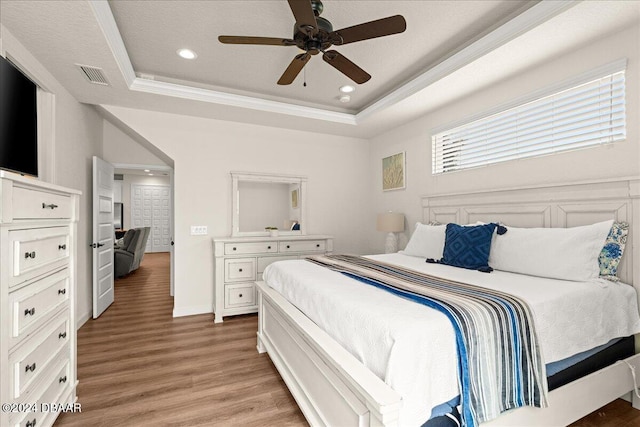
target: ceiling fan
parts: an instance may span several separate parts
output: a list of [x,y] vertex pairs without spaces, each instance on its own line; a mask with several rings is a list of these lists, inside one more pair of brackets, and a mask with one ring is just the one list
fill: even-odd
[[344,74],[358,84],[366,83],[372,76],[341,54],[335,50],[327,50],[333,45],[341,45],[404,32],[406,28],[406,21],[401,15],[397,15],[349,27],[334,31],[331,23],[326,19],[319,16],[323,10],[323,3],[319,0],[287,0],[296,20],[292,39],[264,37],[222,35],[217,38],[221,43],[228,44],[268,45],[283,46],[295,46],[306,52],[296,55],[278,81],[278,85],[287,85],[291,84],[312,56],[322,52],[323,60]]

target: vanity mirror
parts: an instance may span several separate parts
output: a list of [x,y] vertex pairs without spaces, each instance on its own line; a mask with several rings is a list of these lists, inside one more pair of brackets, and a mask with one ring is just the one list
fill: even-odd
[[[307,235],[306,202],[306,177],[298,176],[263,174],[243,172],[232,172],[232,236],[299,235]],[[269,231],[274,227],[278,231]]]

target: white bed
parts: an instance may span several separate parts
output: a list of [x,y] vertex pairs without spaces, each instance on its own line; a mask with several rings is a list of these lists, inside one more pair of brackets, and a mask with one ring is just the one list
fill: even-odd
[[[451,328],[444,316],[413,303],[396,298],[391,304],[385,292],[344,278],[337,280],[333,272],[304,261],[297,261],[275,266],[264,275],[270,286],[260,283],[260,316],[257,349],[268,352],[311,425],[414,425],[427,420],[431,406],[446,401],[457,394],[454,335],[431,332]],[[501,289],[516,280],[523,284],[521,292],[509,291],[528,299],[536,315],[542,348],[547,364],[606,342],[611,335],[624,336],[638,331],[637,316],[627,322],[630,309],[637,310],[636,304],[628,305],[634,294],[632,287],[622,283],[578,283],[536,278],[496,271],[492,275],[440,265],[430,265],[418,258],[394,254],[382,258],[416,269],[428,270],[436,275],[442,272],[448,277]],[[423,199],[424,220],[465,223],[480,221],[499,221],[518,226],[573,226],[610,219],[637,224],[639,179],[605,182],[439,197]],[[569,423],[631,390],[633,386],[627,365],[616,364],[551,392],[549,409],[523,408],[509,412],[486,425],[561,425]],[[639,285],[637,265],[632,265],[633,241],[639,241],[634,225],[620,273],[621,279]],[[438,355],[429,362],[431,372],[412,375],[417,369],[405,355],[413,350]],[[594,316],[577,317],[587,312],[599,310],[598,301],[606,300],[611,306],[627,307],[602,316],[612,321],[602,326]],[[344,313],[357,317],[360,324],[373,326],[353,336],[340,325]],[[300,274],[313,278],[304,289],[291,282]],[[361,306],[364,300],[380,307],[376,316]],[[383,330],[383,340],[372,332],[374,324]],[[423,331],[423,340],[409,338],[417,331]],[[567,305],[566,294],[580,303]],[[340,298],[334,298],[339,292],[331,286],[341,287]],[[635,355],[628,362],[640,365]],[[563,300],[552,289],[566,295]],[[416,384],[427,384],[418,390]]]

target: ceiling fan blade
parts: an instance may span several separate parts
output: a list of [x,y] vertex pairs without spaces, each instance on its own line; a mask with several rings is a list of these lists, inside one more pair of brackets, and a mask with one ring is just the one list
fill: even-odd
[[403,16],[399,15],[389,17],[337,30],[332,32],[329,36],[333,44],[338,45],[342,45],[355,42],[404,32],[406,29],[406,22]]
[[367,73],[351,61],[335,50],[331,50],[324,53],[323,57],[324,61],[328,63],[354,81],[359,84],[367,82],[372,77]]
[[315,15],[310,0],[287,0],[292,11],[296,21],[296,24],[303,33],[310,35],[316,35],[318,32],[318,27]]
[[228,44],[239,44],[262,45],[292,46],[295,45],[295,41],[290,39],[276,38],[264,37],[242,36],[230,36],[222,35],[217,38],[221,43]]
[[279,85],[288,85],[292,83],[300,72],[304,67],[311,57],[310,53],[303,53],[296,56],[289,65],[280,78],[277,83]]

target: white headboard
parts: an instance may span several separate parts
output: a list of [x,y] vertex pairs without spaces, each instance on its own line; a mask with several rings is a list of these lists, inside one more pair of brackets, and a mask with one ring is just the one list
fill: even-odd
[[530,187],[422,197],[423,221],[453,222],[461,224],[473,223],[477,221],[498,222],[518,227],[570,227],[590,224],[611,219],[630,223],[630,231],[624,255],[618,273],[621,280],[634,286],[640,296],[640,247],[640,178],[632,178],[557,185],[545,185]]

